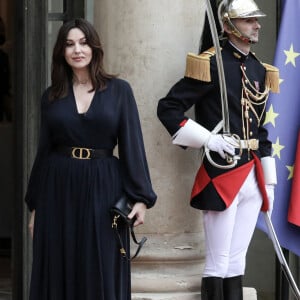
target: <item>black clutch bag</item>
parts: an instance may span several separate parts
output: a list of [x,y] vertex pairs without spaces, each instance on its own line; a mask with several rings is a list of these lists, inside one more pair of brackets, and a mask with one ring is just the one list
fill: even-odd
[[[122,195],[111,209],[111,211],[113,219],[112,224],[112,228],[114,228],[120,245],[120,252],[123,257],[128,259],[131,260],[135,258],[139,253],[142,247],[146,241],[147,239],[148,238],[144,237],[139,241],[137,241],[134,231],[134,227],[133,226],[135,219],[136,218],[129,219],[128,216],[132,210],[133,204],[128,198],[126,195]],[[118,224],[122,223],[129,227],[133,241],[138,245],[138,247],[135,253],[132,257],[133,258],[128,257],[125,249],[124,246],[122,239],[118,230]]]

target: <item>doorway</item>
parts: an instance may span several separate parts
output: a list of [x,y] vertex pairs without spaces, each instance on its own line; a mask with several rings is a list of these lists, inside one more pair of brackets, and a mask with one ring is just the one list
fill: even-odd
[[[30,279],[32,242],[27,230],[28,212],[24,202],[24,197],[31,168],[35,155],[38,139],[40,96],[49,83],[51,52],[58,28],[65,21],[71,18],[84,16],[84,0],[50,0],[44,1],[36,0],[30,1],[0,0],[0,15],[4,26],[0,25],[0,42],[2,33],[5,29],[5,41],[0,44],[1,57],[7,58],[8,68],[6,75],[1,76],[1,82],[8,78],[9,91],[5,93],[5,103],[1,97],[0,108],[0,300],[27,300]],[[1,63],[0,71],[4,69],[4,63]],[[1,85],[0,91],[4,90]]]
[[14,66],[15,62],[13,53],[15,45],[14,24],[14,1],[4,0],[0,2],[0,167],[0,257],[0,300],[7,300],[12,299],[12,251],[13,229],[13,213],[14,191],[14,169],[13,164],[15,118],[14,107],[15,87],[13,79],[14,75]]

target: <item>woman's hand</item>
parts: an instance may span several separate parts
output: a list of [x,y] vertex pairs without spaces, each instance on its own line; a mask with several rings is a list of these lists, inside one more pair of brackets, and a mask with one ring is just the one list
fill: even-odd
[[145,204],[141,202],[136,202],[138,203],[135,203],[131,212],[128,216],[129,219],[131,219],[134,217],[136,217],[136,219],[134,223],[134,226],[137,226],[144,223],[145,215],[147,208]]
[[31,213],[29,222],[28,226],[30,233],[31,237],[33,238],[34,227],[35,215],[35,211],[34,209]]

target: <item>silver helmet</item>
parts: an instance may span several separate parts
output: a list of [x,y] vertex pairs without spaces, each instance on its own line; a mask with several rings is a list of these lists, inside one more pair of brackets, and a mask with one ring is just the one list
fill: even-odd
[[[230,19],[245,18],[257,18],[264,17],[267,15],[261,11],[258,7],[254,0],[223,0],[219,2],[218,11],[218,18],[222,29],[224,21],[232,28],[232,33],[245,40],[247,40],[247,37],[243,38],[243,36],[233,24]],[[248,43],[251,43],[250,39]]]
[[260,17],[264,17],[267,15],[261,11],[253,0],[233,0],[231,1],[221,1],[221,2],[219,6],[219,15],[221,19],[221,20],[225,21],[228,17],[230,19],[241,18]]

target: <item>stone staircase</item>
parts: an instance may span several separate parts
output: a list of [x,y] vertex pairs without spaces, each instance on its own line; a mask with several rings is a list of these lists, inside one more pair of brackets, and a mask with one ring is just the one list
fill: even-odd
[[[133,260],[132,265],[132,300],[200,300],[201,297],[200,292],[201,276],[204,265],[204,259],[200,249],[203,249],[203,240],[197,233],[185,233],[181,234],[156,234],[148,235],[148,240],[137,259]],[[244,300],[257,300],[256,290],[252,288],[244,287]]]

